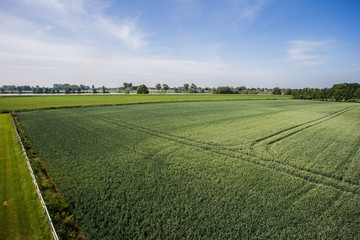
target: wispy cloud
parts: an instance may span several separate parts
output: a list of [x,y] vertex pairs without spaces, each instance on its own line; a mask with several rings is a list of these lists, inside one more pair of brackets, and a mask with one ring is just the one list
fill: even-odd
[[65,12],[65,5],[57,0],[25,0],[26,3],[29,4],[43,5],[45,7],[55,9],[56,11]]
[[[56,37],[69,41],[84,39],[90,39],[95,42],[99,39],[103,42],[112,42],[116,41],[131,49],[138,49],[145,46],[149,43],[146,39],[149,35],[144,32],[139,25],[139,16],[131,16],[115,17],[105,14],[111,4],[106,1],[90,0],[86,1],[80,0],[76,1],[68,0],[61,1],[57,0],[18,0],[17,7],[28,14],[23,16],[15,15],[11,16],[11,13],[6,13],[10,18],[18,22],[23,22],[28,21],[38,28],[35,32],[40,33],[44,33],[45,31],[54,29],[54,32],[58,33]],[[18,28],[13,28],[18,30],[17,35],[22,33],[28,37],[27,33],[23,32]],[[5,26],[7,22],[11,23],[13,21],[5,21],[0,26]],[[51,38],[55,37],[53,34]]]
[[318,41],[298,40],[289,41],[290,47],[287,51],[288,56],[288,60],[289,60],[301,65],[308,65],[310,66],[323,64],[331,60],[325,53],[329,46],[331,41],[329,40]]
[[266,6],[267,0],[258,0],[250,1],[244,0],[246,1],[240,1],[239,11],[239,15],[236,21],[239,21],[247,19],[248,20],[253,20],[264,8]]
[[108,33],[114,36],[118,39],[122,41],[129,47],[133,49],[138,49],[148,44],[148,43],[145,39],[148,35],[141,32],[137,26],[136,18],[129,20],[123,20],[122,24],[118,24],[108,18],[101,16],[99,16],[94,19],[95,23],[98,27],[98,31],[104,30]]

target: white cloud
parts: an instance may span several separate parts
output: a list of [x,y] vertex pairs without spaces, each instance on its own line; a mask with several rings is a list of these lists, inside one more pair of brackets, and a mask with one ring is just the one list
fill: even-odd
[[26,0],[24,1],[28,4],[34,4],[41,5],[47,8],[51,8],[55,10],[61,12],[66,12],[64,4],[60,2],[57,0]]
[[104,30],[117,38],[122,41],[129,47],[134,49],[138,49],[148,44],[149,43],[145,40],[146,34],[142,33],[137,27],[136,18],[131,20],[126,20],[121,23],[122,24],[117,24],[112,21],[109,19],[102,16],[97,16],[99,17],[94,18],[94,22],[98,27],[98,31],[100,31]]
[[265,6],[267,2],[266,0],[258,0],[250,1],[244,0],[246,1],[240,1],[239,12],[239,16],[237,19],[237,21],[247,19],[251,20],[255,18]]
[[138,49],[143,47],[149,43],[146,39],[149,35],[144,32],[139,25],[139,16],[128,16],[116,17],[107,15],[106,12],[110,6],[109,1],[89,0],[85,1],[81,0],[18,0],[17,7],[22,12],[26,12],[26,14],[21,16],[15,12],[12,16],[10,12],[5,13],[0,10],[0,18],[5,19],[0,24],[0,29],[7,25],[13,25],[18,22],[17,26],[13,27],[11,31],[1,31],[9,34],[14,33],[17,35],[24,35],[24,37],[31,37],[28,32],[24,31],[22,24],[31,24],[38,29],[33,29],[34,33],[39,34],[47,31],[49,36],[53,41],[55,36],[58,40],[73,41],[89,40],[93,42],[112,43],[133,49]]
[[323,64],[331,60],[328,56],[323,53],[329,48],[330,40],[318,41],[297,40],[293,40],[288,43],[292,46],[287,50],[288,57],[288,61],[289,60],[301,65],[306,65],[310,66]]

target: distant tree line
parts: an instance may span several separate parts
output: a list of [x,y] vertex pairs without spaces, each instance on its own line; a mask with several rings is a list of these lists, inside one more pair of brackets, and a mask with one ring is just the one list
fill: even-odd
[[360,84],[356,83],[342,83],[340,84],[336,84],[332,86],[334,87],[321,89],[317,88],[308,88],[293,90],[292,94],[293,98],[298,99],[322,100],[342,101],[349,102],[360,102]]
[[91,88],[88,86],[86,86],[82,84],[78,85],[63,84],[53,84],[53,88],[47,87],[41,87],[38,85],[30,87],[29,85],[20,86],[10,85],[4,85],[0,88],[0,92],[3,93],[8,93],[6,92],[15,93],[13,92],[21,93],[25,92],[40,93],[40,94],[47,93],[58,93],[62,92],[67,93],[80,93],[83,91],[88,90]]
[[292,89],[288,88],[286,89],[282,89],[278,87],[274,87],[273,89],[261,88],[247,88],[244,86],[233,88],[235,87],[223,86],[218,86],[217,88],[213,88],[212,91],[213,94],[264,94],[283,95],[291,95],[292,93]]
[[337,101],[360,101],[360,84],[356,83],[346,83],[336,84],[331,88],[325,88],[321,89],[317,88],[292,89],[288,88],[287,89],[276,87],[272,89],[264,88],[247,88],[244,86],[237,87],[223,86],[219,86],[216,88],[202,88],[193,83],[190,84],[186,83],[182,86],[178,87],[170,88],[168,84],[164,83],[163,84],[157,83],[154,88],[149,88],[144,84],[136,86],[131,83],[124,82],[122,86],[117,88],[108,88],[104,86],[96,88],[93,84],[92,87],[86,86],[82,84],[78,85],[72,84],[53,84],[53,88],[37,86],[31,87],[28,85],[19,86],[11,85],[3,85],[0,89],[0,93],[11,93],[18,92],[16,93],[30,92],[40,94],[55,93],[59,93],[61,92],[66,94],[88,92],[96,93],[101,90],[103,94],[112,91],[124,92],[124,93],[128,94],[134,91],[139,94],[148,94],[150,91],[165,92],[171,91],[177,93],[203,93],[205,92],[215,94],[262,94],[285,95],[291,95],[296,99],[330,100]]

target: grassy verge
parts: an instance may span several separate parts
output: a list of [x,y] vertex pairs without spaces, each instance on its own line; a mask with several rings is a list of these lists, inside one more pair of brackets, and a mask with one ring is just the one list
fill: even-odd
[[84,239],[80,229],[77,224],[67,202],[60,194],[55,183],[40,160],[38,156],[34,151],[32,146],[23,129],[22,126],[17,117],[17,115],[13,115],[20,136],[32,166],[38,184],[47,207],[52,219],[55,228],[60,239]]
[[108,105],[135,104],[142,103],[165,102],[192,101],[210,101],[223,100],[227,101],[236,100],[254,100],[277,99],[290,99],[292,96],[262,95],[222,94],[215,95],[211,94],[160,94],[138,95],[103,95],[97,94],[99,95],[71,95],[49,96],[0,96],[0,112],[21,111],[26,111],[40,109],[62,108],[69,107],[97,106]]
[[0,114],[0,185],[0,239],[52,239],[50,227],[44,211],[42,208],[27,167],[26,162],[17,141],[17,137],[9,114]]

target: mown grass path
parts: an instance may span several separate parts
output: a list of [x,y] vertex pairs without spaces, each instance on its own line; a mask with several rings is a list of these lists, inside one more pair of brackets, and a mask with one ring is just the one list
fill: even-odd
[[27,167],[26,162],[17,141],[17,137],[9,114],[0,114],[0,206],[0,239],[52,239],[49,225],[45,214],[41,206],[34,186]]

